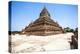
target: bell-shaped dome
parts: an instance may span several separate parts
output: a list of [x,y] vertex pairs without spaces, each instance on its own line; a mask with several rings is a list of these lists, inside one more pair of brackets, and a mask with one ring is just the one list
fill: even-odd
[[41,17],[45,16],[50,17],[50,15],[47,9],[45,8],[47,7],[44,7],[41,12],[40,14],[40,18]]

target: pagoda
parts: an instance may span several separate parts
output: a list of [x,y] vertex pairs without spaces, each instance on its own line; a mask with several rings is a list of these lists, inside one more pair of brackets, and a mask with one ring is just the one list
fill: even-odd
[[51,19],[51,17],[47,9],[45,8],[47,7],[44,7],[41,12],[39,18],[35,20],[35,21],[31,23],[26,27],[22,30],[22,32],[23,34],[32,35],[42,36],[51,35],[59,34],[64,32],[62,28],[61,26],[60,28],[60,25],[58,23]]

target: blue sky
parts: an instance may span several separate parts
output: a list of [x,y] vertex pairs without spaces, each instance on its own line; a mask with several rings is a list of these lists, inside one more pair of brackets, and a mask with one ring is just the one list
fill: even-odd
[[48,3],[40,3],[26,2],[13,1],[11,4],[11,31],[20,31],[26,27],[27,25],[28,27],[28,24],[34,21],[38,18],[39,18],[39,15],[41,11],[44,7],[45,6],[49,12],[51,16],[51,18],[55,21],[57,21],[59,25],[63,28],[67,27],[74,28],[72,29],[76,28],[78,23],[77,24],[78,18],[78,6],[76,5],[60,4],[54,4],[50,3],[52,4]]

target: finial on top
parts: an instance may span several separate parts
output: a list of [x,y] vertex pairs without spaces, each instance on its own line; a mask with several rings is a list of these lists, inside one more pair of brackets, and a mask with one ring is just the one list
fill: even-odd
[[40,14],[40,16],[42,16],[46,15],[50,17],[50,15],[45,5],[44,6]]

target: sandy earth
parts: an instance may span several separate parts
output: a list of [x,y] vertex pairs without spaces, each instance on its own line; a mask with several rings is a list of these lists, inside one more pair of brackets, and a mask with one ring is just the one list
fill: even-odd
[[33,35],[29,36],[25,35],[21,35],[15,34],[17,35],[11,35],[12,40],[11,38],[12,42],[11,40],[12,46],[12,52],[27,52],[40,51],[44,51],[57,50],[66,50],[70,49],[70,45],[69,41],[71,41],[71,36],[74,34],[72,33],[64,33],[66,34],[61,34],[46,36],[35,36]]

